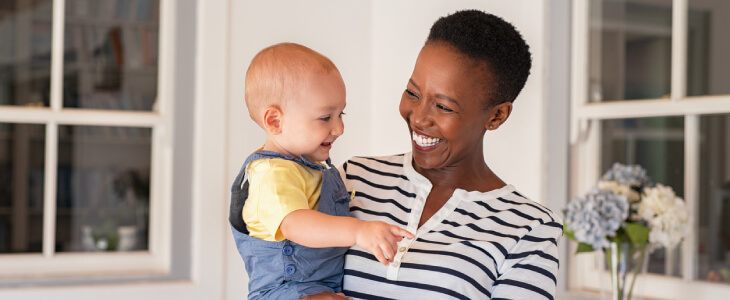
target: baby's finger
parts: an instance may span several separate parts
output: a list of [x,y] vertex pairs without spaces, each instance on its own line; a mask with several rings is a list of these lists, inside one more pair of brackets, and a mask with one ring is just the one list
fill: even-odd
[[389,265],[388,259],[386,257],[383,253],[381,249],[381,251],[376,250],[378,249],[373,249],[373,254],[379,262],[386,266]]
[[391,236],[393,235],[386,237],[386,240],[389,247],[388,248],[393,250],[394,252],[398,247],[398,243],[401,239],[395,236]]
[[382,249],[384,255],[389,262],[392,262],[394,258],[395,254],[395,247],[397,247],[397,245],[391,245],[385,244],[381,246],[381,250]]
[[397,236],[400,236],[410,238],[414,238],[415,236],[414,234],[406,230],[396,226],[392,226],[391,229],[391,233]]

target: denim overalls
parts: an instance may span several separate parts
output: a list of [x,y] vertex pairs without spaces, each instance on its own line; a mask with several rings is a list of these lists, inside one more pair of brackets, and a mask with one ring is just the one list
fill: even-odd
[[262,150],[251,154],[244,163],[232,186],[229,219],[237,248],[243,259],[249,276],[249,299],[297,299],[322,292],[342,292],[344,257],[347,247],[320,248],[309,248],[287,240],[278,242],[264,241],[250,236],[242,217],[242,209],[248,196],[249,181],[243,182],[246,166],[252,161],[264,158],[279,158],[293,161],[323,173],[321,192],[319,202],[319,211],[326,214],[338,216],[349,216],[349,203],[350,199],[337,169],[332,166],[328,158],[327,162],[328,168],[302,157],[285,156],[276,152]]

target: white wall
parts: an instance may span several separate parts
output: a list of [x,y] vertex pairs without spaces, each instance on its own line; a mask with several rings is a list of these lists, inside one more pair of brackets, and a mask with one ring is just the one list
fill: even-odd
[[[231,182],[248,154],[262,146],[265,140],[264,132],[249,118],[244,101],[244,89],[245,73],[250,61],[257,52],[270,45],[282,42],[296,42],[311,48],[330,58],[338,67],[346,84],[347,98],[345,133],[334,145],[332,157],[334,163],[340,163],[353,154],[369,154],[370,110],[370,29],[370,3],[366,1],[319,0],[315,1],[232,1],[231,22],[230,93],[229,104],[229,137],[228,174]],[[242,299],[246,297],[247,278],[242,261],[229,234],[227,251],[229,260],[227,274],[229,284],[226,289],[228,299]]]
[[460,9],[469,8],[481,9],[498,15],[511,22],[521,31],[531,48],[534,60],[532,73],[523,92],[516,101],[512,116],[499,130],[488,133],[485,139],[487,163],[504,179],[539,201],[543,136],[540,129],[543,122],[544,64],[544,5],[542,1],[485,1],[481,0],[463,1],[347,1],[279,1],[273,2],[233,1],[230,105],[232,140],[231,173],[235,174],[246,155],[263,144],[264,136],[261,130],[248,118],[243,100],[245,71],[251,58],[261,49],[275,43],[287,41],[301,43],[318,51],[331,58],[340,69],[347,87],[347,106],[345,120],[345,133],[338,141],[332,151],[333,162],[340,163],[353,155],[385,155],[410,151],[408,131],[398,112],[398,103],[418,53],[424,42],[431,24],[439,17]]
[[485,155],[487,163],[500,177],[534,199],[540,201],[541,192],[543,143],[540,129],[544,119],[543,112],[543,56],[543,37],[544,9],[542,1],[493,1],[473,0],[469,1],[373,1],[372,12],[372,94],[370,109],[370,153],[359,152],[355,155],[384,155],[409,151],[411,145],[407,128],[398,111],[400,97],[412,72],[417,55],[424,43],[432,23],[440,17],[461,9],[470,8],[483,10],[497,15],[514,24],[529,44],[533,55],[533,69],[524,90],[514,103],[513,113],[506,123],[497,130],[488,132],[485,137]]
[[[197,18],[183,21],[195,23],[196,33],[174,35],[182,41],[189,39],[196,43],[195,49],[178,53],[195,53],[195,57],[177,57],[195,61],[195,83],[192,88],[177,88],[176,93],[195,91],[194,117],[177,113],[176,122],[193,122],[184,131],[193,141],[193,172],[191,213],[173,217],[189,223],[193,230],[191,236],[181,236],[172,251],[191,254],[180,257],[183,275],[179,281],[157,281],[65,286],[25,287],[0,291],[0,298],[19,299],[245,299],[247,292],[247,279],[243,264],[233,244],[227,220],[228,188],[246,155],[264,143],[264,137],[260,129],[248,118],[243,99],[245,69],[255,53],[266,46],[283,41],[298,42],[325,54],[337,64],[347,85],[348,101],[345,133],[335,145],[332,156],[337,164],[354,155],[383,155],[409,151],[410,143],[406,128],[397,111],[398,101],[431,24],[439,17],[463,8],[477,8],[499,15],[516,25],[531,46],[534,61],[532,74],[522,94],[517,100],[510,120],[496,132],[490,132],[485,139],[487,163],[503,178],[537,201],[545,198],[545,141],[550,133],[544,128],[546,123],[545,48],[544,26],[547,1],[522,0],[394,1],[381,0],[361,1],[318,0],[314,1],[189,0],[181,2],[197,4]],[[174,205],[179,205],[181,199],[173,199]],[[174,94],[175,98],[191,96]],[[167,5],[180,2],[168,0]],[[193,72],[186,68],[177,71]],[[189,105],[184,101],[176,105]],[[177,153],[190,151],[177,149]],[[173,233],[186,232],[174,229]]]
[[[347,104],[345,120],[345,134],[336,142],[332,152],[332,161],[338,164],[354,155],[385,155],[410,151],[408,131],[398,112],[400,97],[412,70],[415,60],[433,22],[440,17],[461,9],[470,8],[479,9],[498,15],[511,22],[520,30],[530,46],[533,56],[533,70],[525,88],[516,101],[512,116],[499,130],[489,132],[485,139],[485,155],[488,163],[499,176],[538,202],[544,198],[545,109],[544,46],[545,1],[522,0],[398,1],[377,0],[371,1],[350,1],[320,0],[316,1],[233,1],[231,16],[231,48],[229,101],[228,105],[229,133],[228,176],[232,180],[246,156],[265,142],[263,133],[248,116],[243,99],[245,71],[251,58],[264,47],[284,41],[301,43],[328,56],[340,69],[347,87]],[[246,277],[242,262],[229,238],[227,283],[227,299],[246,297]]]

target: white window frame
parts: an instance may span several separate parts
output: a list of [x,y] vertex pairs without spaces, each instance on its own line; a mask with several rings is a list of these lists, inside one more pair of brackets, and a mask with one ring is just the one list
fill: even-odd
[[[174,69],[175,22],[176,0],[160,0],[158,87],[156,110],[149,112],[137,112],[66,108],[62,106],[65,0],[53,0],[50,107],[0,106],[0,122],[9,123],[43,124],[46,132],[44,181],[43,248],[41,253],[7,254],[0,255],[0,281],[25,280],[29,277],[38,278],[85,278],[163,275],[169,273],[171,258],[171,210],[172,138],[173,134],[172,117],[172,104]],[[56,253],[53,247],[55,239],[58,125],[87,125],[144,127],[152,129],[151,169],[150,180],[149,247],[147,251],[127,252],[90,252]]]
[[[647,274],[637,279],[634,295],[671,299],[715,299],[719,295],[730,294],[730,285],[712,283],[694,279],[697,260],[696,253],[698,221],[696,217],[698,211],[699,119],[702,115],[730,113],[730,95],[687,97],[685,88],[688,0],[672,0],[672,35],[671,98],[591,103],[588,98],[589,32],[590,1],[572,1],[572,49],[573,57],[571,69],[571,113],[570,136],[573,152],[571,156],[571,195],[575,196],[583,193],[593,186],[603,170],[600,170],[600,121],[608,119],[671,116],[684,116],[685,158],[684,196],[692,216],[691,233],[682,244],[681,270],[685,270],[681,278]],[[576,291],[610,291],[610,277],[603,267],[603,259],[600,251],[590,254],[574,255],[577,244],[570,241],[569,289]]]

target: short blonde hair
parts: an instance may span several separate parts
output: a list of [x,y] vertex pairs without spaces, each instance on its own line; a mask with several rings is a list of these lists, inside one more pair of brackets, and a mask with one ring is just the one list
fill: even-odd
[[295,98],[297,91],[297,82],[306,79],[313,74],[326,73],[333,71],[339,72],[333,62],[323,55],[305,46],[293,43],[280,43],[261,50],[252,60],[246,74],[245,81],[245,101],[251,118],[262,127],[263,111],[270,106],[277,106],[283,110],[286,105],[287,99]]

